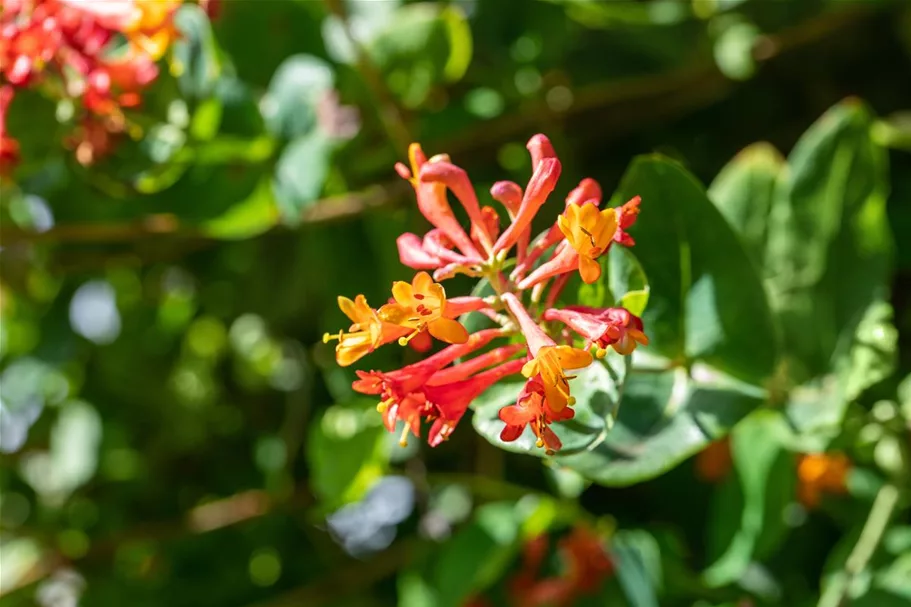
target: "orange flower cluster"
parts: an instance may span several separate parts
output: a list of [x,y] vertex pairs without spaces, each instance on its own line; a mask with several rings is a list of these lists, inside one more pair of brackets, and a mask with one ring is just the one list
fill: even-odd
[[[553,307],[572,274],[578,271],[583,281],[593,283],[602,275],[599,259],[615,242],[628,247],[635,243],[627,232],[640,212],[638,196],[618,208],[601,208],[601,188],[594,180],[584,179],[566,198],[564,210],[540,236],[531,240],[531,224],[556,186],[562,166],[546,136],[538,134],[527,143],[534,170],[526,187],[504,180],[493,185],[489,197],[500,205],[509,222],[501,230],[501,213],[493,206],[482,206],[466,173],[443,154],[428,158],[417,143],[409,148],[410,168],[398,163],[395,170],[415,188],[418,209],[433,227],[423,236],[405,232],[396,240],[402,264],[418,271],[411,282],[395,282],[390,303],[373,309],[360,294],[353,300],[340,296],[338,305],[352,323],[347,331],[324,335],[324,342],[337,339],[336,358],[339,365],[349,366],[385,343],[420,344],[425,351],[431,337],[451,345],[419,363],[391,372],[359,372],[354,390],[382,397],[378,408],[391,431],[399,420],[405,423],[404,443],[408,431],[420,437],[422,419],[432,423],[428,442],[434,446],[447,439],[476,396],[504,377],[520,373],[526,380],[514,404],[503,408],[498,415],[504,424],[500,439],[513,442],[530,426],[540,446],[554,453],[562,446],[549,424],[574,417],[569,371],[586,367],[597,357],[605,356],[610,346],[624,356],[648,341],[641,320],[623,308]],[[460,273],[486,280],[496,294],[485,298],[473,296],[449,298],[440,282]],[[490,318],[499,327],[470,334],[456,319],[472,310]],[[470,229],[464,230],[450,204],[447,193],[452,193],[470,219]],[[498,339],[511,339],[511,343],[479,352]],[[584,348],[574,346],[570,330],[584,339]]]
[[[541,573],[550,545],[550,539],[545,535],[538,536],[528,541],[523,548],[521,569],[506,582],[510,605],[517,607],[570,607],[580,598],[594,594],[614,572],[614,565],[604,546],[604,540],[592,530],[584,526],[578,526],[557,541],[557,553],[562,565],[561,570],[555,575],[542,577]],[[484,597],[473,597],[465,607],[482,607],[490,604]]]
[[41,87],[53,94],[80,100],[84,110],[74,143],[77,159],[84,165],[111,151],[114,136],[125,129],[125,120],[121,110],[137,106],[141,100],[141,91],[158,76],[157,62],[177,35],[172,19],[182,0],[0,0],[0,148],[0,172],[8,173],[19,160],[19,143],[7,132],[6,121],[7,111],[17,89]]
[[843,494],[847,492],[846,478],[851,468],[851,462],[846,455],[839,453],[820,453],[816,454],[804,454],[799,457],[797,470],[798,482],[798,498],[802,504],[808,508],[814,508],[819,505],[823,494]]

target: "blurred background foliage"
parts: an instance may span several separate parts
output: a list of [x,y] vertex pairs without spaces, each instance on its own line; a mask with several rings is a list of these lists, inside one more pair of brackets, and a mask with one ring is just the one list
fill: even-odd
[[[60,142],[72,126],[72,103],[20,91],[9,109],[6,128],[20,143],[22,161],[1,187],[0,252],[0,605],[539,605],[720,606],[797,605],[886,607],[911,604],[910,467],[911,373],[911,11],[905,2],[884,0],[598,0],[403,2],[392,0],[227,0],[208,10],[186,3],[174,17],[180,35],[162,61],[164,68],[109,155],[84,163]],[[320,335],[342,325],[336,295],[384,299],[391,281],[410,276],[397,260],[395,236],[422,226],[409,186],[391,170],[413,140],[467,168],[481,195],[499,178],[525,183],[531,167],[522,142],[537,131],[549,135],[564,165],[558,199],[584,176],[595,177],[618,204],[637,194],[644,199],[632,257],[612,250],[606,288],[579,296],[596,304],[632,290],[652,341],[641,360],[586,382],[580,404],[593,427],[561,429],[568,453],[542,460],[527,456],[528,443],[499,444],[495,411],[516,393],[493,389],[478,400],[474,419],[437,450],[413,442],[404,448],[384,429],[371,401],[357,398]],[[595,537],[610,559],[576,579],[588,539]],[[415,353],[389,348],[373,355],[370,368],[392,368]],[[548,600],[546,589],[572,589]]]

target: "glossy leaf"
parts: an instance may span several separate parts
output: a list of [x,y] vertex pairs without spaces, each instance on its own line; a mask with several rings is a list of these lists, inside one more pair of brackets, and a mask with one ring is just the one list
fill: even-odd
[[643,317],[647,333],[652,340],[648,350],[674,360],[701,360],[721,371],[758,385],[771,375],[777,358],[776,331],[760,279],[740,240],[710,200],[697,180],[678,164],[666,158],[657,155],[637,157],[627,171],[613,199],[623,201],[640,194],[643,210],[631,232],[636,241],[635,253],[650,281],[649,305]]
[[[583,453],[602,440],[610,430],[617,413],[627,371],[628,360],[611,351],[603,360],[594,362],[587,368],[576,373],[577,379],[571,380],[570,385],[573,396],[577,399],[574,419],[551,426],[563,444],[563,448],[560,452],[560,459],[572,453]],[[521,381],[496,384],[474,401],[473,424],[475,429],[491,443],[509,451],[545,456],[544,450],[536,446],[536,437],[529,426],[515,442],[500,441],[499,436],[505,425],[497,416],[501,408],[515,403],[522,386]]]
[[708,189],[709,197],[731,226],[739,235],[757,267],[763,268],[769,218],[776,183],[785,167],[784,158],[769,143],[756,143],[744,149],[722,169]]
[[611,548],[616,564],[616,574],[631,607],[659,607],[658,597],[663,578],[660,548],[654,537],[645,530],[624,530],[616,533],[611,540]]
[[791,375],[799,382],[827,372],[840,339],[853,333],[865,310],[875,299],[884,295],[893,243],[886,221],[885,208],[887,161],[884,150],[871,138],[872,118],[868,110],[856,100],[848,100],[832,108],[805,133],[788,158],[789,178],[781,181],[777,189],[770,219],[766,269],[773,305],[781,320]]
[[760,390],[731,382],[708,379],[697,381],[689,377],[682,368],[670,371],[642,373],[632,372],[626,379],[619,413],[613,427],[602,439],[591,443],[584,452],[557,456],[560,463],[571,467],[596,483],[612,486],[625,486],[648,480],[668,471],[712,441],[725,435],[737,422],[762,403],[764,395]]

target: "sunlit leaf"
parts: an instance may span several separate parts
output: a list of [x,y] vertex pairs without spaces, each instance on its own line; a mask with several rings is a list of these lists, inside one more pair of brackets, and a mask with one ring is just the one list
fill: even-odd
[[796,380],[801,381],[827,372],[839,341],[846,335],[852,335],[865,310],[875,299],[884,296],[892,250],[892,241],[886,221],[885,206],[887,160],[884,150],[871,139],[872,117],[867,109],[854,99],[833,107],[805,133],[788,158],[789,178],[779,181],[770,218],[766,268],[773,306],[781,319],[790,370]]
[[652,340],[648,350],[674,360],[700,360],[719,370],[760,386],[771,375],[777,356],[776,331],[760,279],[741,242],[693,176],[675,162],[660,156],[643,156],[634,160],[614,197],[614,201],[624,201],[640,194],[643,208],[637,222],[630,230],[637,243],[634,252],[649,279],[649,302],[643,316],[646,332]]
[[728,222],[740,236],[757,267],[763,268],[770,211],[776,182],[785,167],[784,158],[769,143],[757,143],[745,148],[720,171],[708,190],[709,197]]

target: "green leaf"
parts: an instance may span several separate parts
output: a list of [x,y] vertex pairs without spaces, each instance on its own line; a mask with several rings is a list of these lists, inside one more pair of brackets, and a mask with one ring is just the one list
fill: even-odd
[[311,428],[306,448],[310,472],[310,480],[313,491],[329,509],[360,499],[383,474],[388,465],[388,454],[385,441],[386,432],[375,410],[375,401],[360,399],[349,403],[330,406]]
[[771,375],[777,358],[776,330],[761,281],[741,242],[720,213],[710,201],[699,182],[675,161],[656,155],[635,158],[613,198],[618,201],[642,196],[642,212],[631,231],[636,240],[635,253],[650,281],[649,304],[643,315],[646,332],[652,340],[648,350],[676,361],[702,360],[716,369],[758,386]]
[[[622,357],[611,350],[605,358],[578,372],[577,379],[570,381],[572,393],[576,400],[574,419],[553,425],[552,428],[563,443],[560,458],[572,453],[584,452],[603,439],[610,429],[616,416],[628,366],[627,357]],[[530,454],[543,457],[545,453],[543,449],[536,446],[536,438],[530,426],[515,442],[504,442],[498,437],[505,425],[497,415],[501,408],[515,403],[522,386],[518,381],[494,385],[474,401],[475,413],[472,420],[475,429],[491,443],[508,451]]]
[[437,605],[459,607],[467,597],[497,580],[518,550],[520,535],[520,518],[513,502],[491,503],[478,509],[474,520],[467,526],[459,530],[441,552],[434,568],[434,578],[439,600]]
[[804,384],[791,392],[785,410],[790,422],[795,429],[805,434],[816,434],[820,433],[837,434],[849,404],[860,396],[864,390],[891,375],[894,368],[897,350],[897,331],[891,322],[892,310],[890,305],[882,301],[874,301],[867,309],[850,339],[843,339],[833,360],[833,371],[825,376]]
[[443,7],[430,3],[406,5],[397,10],[393,18],[384,24],[366,46],[367,53],[384,74],[390,90],[400,98],[407,107],[417,107],[425,100],[432,86],[439,83],[456,81],[463,76],[471,60],[472,48],[471,32],[464,14],[456,5]]
[[481,591],[501,578],[507,567],[518,552],[523,538],[522,521],[528,513],[513,502],[493,502],[478,508],[472,520],[457,531],[450,540],[440,546],[433,546],[424,558],[415,559],[415,566],[401,573],[398,578],[399,598],[399,607],[461,607],[469,597]]
[[174,18],[174,22],[180,34],[173,44],[172,72],[178,75],[178,83],[183,94],[195,98],[205,98],[212,94],[217,80],[221,77],[222,68],[219,49],[207,14],[196,4],[185,4],[179,8]]
[[784,419],[779,413],[771,411],[758,411],[736,426],[731,433],[731,448],[739,495],[724,491],[717,493],[714,520],[721,521],[731,507],[742,504],[732,529],[721,528],[717,525],[710,527],[713,532],[729,536],[720,538],[714,543],[724,545],[724,551],[704,573],[704,579],[708,585],[716,587],[736,582],[745,574],[751,561],[777,549],[787,530],[782,512],[794,499],[794,457],[785,448],[787,429]]
[[631,607],[659,607],[658,594],[663,578],[660,549],[656,540],[645,530],[620,530],[611,538],[611,550],[615,558],[617,576]]
[[[732,79],[739,80],[747,80],[754,74],[756,65],[753,53],[755,42],[762,32],[755,24],[746,21],[741,17],[722,17],[717,21],[723,21],[721,32],[714,41],[713,52],[716,64],[722,73]],[[718,22],[712,24],[718,25]]]
[[245,239],[258,235],[275,226],[279,218],[278,212],[269,179],[265,177],[246,199],[231,206],[225,213],[218,217],[203,223],[201,227],[204,234],[209,237],[225,239]]
[[647,277],[640,263],[633,253],[626,247],[612,246],[609,251],[607,258],[607,273],[610,291],[617,306],[622,306],[637,316],[641,316],[646,308],[649,299],[650,289]]
[[667,371],[642,373],[633,372],[627,377],[623,389],[623,400],[615,423],[608,433],[601,435],[582,452],[556,455],[560,463],[574,469],[596,483],[612,486],[625,486],[651,479],[664,473],[703,448],[710,442],[725,435],[735,424],[763,402],[764,394],[761,390],[719,377],[704,377],[698,381],[688,376],[684,368]]
[[776,183],[786,166],[784,159],[771,144],[762,142],[750,145],[742,151],[722,169],[708,189],[709,197],[728,222],[740,236],[756,266],[763,268],[770,211]]
[[323,97],[334,85],[334,76],[331,66],[323,60],[313,56],[300,54],[289,57],[280,65],[273,75],[266,93],[261,100],[260,107],[267,129],[274,135],[292,139],[309,133],[316,127],[316,107]]
[[829,372],[833,353],[843,335],[851,335],[870,303],[885,295],[892,252],[892,241],[885,216],[885,199],[888,186],[886,153],[871,137],[872,117],[869,111],[857,101],[849,100],[833,107],[805,133],[789,156],[789,178],[781,180],[776,192],[770,219],[766,265],[771,301],[781,320],[791,375],[798,382]]
[[318,199],[329,170],[330,158],[333,147],[329,139],[317,131],[294,140],[284,150],[278,160],[273,181],[273,190],[283,218],[291,225],[296,225],[300,220],[300,212]]
[[[571,390],[577,399],[575,419],[551,426],[565,446],[554,457],[554,464],[571,468],[593,482],[611,486],[627,486],[659,476],[726,433],[741,419],[763,402],[766,393],[759,389],[720,375],[704,367],[694,369],[695,379],[689,376],[685,369],[625,371],[620,357],[611,352],[606,359],[610,366],[597,362],[578,373],[579,378],[571,382]],[[500,408],[514,403],[521,387],[521,383],[506,383],[493,386],[475,401],[474,428],[494,445],[509,451],[544,457],[545,451],[535,445],[535,437],[529,427],[515,442],[501,442],[499,435],[505,424],[497,418]],[[622,393],[622,403],[618,408],[616,400]]]

